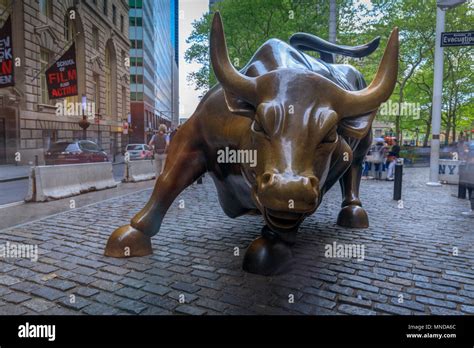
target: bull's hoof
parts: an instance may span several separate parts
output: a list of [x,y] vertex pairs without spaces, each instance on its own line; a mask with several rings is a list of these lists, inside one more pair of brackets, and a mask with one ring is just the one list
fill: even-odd
[[369,221],[368,216],[366,212],[362,207],[355,205],[349,205],[342,208],[338,215],[337,223],[339,226],[351,228],[369,228]]
[[248,248],[244,257],[243,266],[244,271],[251,273],[263,275],[274,275],[284,273],[290,269],[292,261],[292,253],[290,247],[281,241],[264,237],[260,237],[255,239]]
[[104,255],[112,257],[121,258],[141,256],[149,255],[153,253],[151,242],[151,238],[129,225],[124,225],[113,232],[109,238],[106,245]]

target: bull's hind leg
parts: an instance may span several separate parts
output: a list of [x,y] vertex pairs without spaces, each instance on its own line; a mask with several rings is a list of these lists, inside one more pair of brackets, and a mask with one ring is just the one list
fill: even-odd
[[128,257],[148,255],[152,253],[151,237],[158,232],[165,214],[177,196],[205,172],[205,158],[203,152],[198,148],[199,138],[193,126],[192,118],[182,126],[175,136],[170,145],[164,170],[156,181],[152,195],[147,203],[132,219],[130,225],[125,225],[115,230],[109,238],[105,250],[105,255],[115,257]]
[[362,139],[353,155],[353,160],[350,167],[340,180],[341,189],[343,198],[342,208],[338,215],[337,224],[344,227],[355,228],[369,228],[369,220],[366,211],[362,208],[362,204],[359,197],[359,193],[362,171],[362,163],[370,145],[372,139],[371,135],[369,135]]

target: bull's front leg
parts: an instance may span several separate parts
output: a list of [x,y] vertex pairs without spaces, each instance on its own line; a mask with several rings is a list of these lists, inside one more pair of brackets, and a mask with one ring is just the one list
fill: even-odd
[[343,197],[342,208],[338,215],[337,224],[344,227],[355,228],[369,228],[369,220],[366,211],[362,208],[362,204],[359,197],[359,193],[362,171],[362,164],[365,156],[370,146],[372,139],[371,132],[370,130],[368,135],[361,140],[353,154],[353,160],[349,169],[348,169],[340,180],[341,189]]
[[131,219],[131,223],[115,230],[109,238],[105,250],[105,255],[119,258],[141,256],[152,254],[151,237],[158,232],[164,217],[167,211],[177,196],[205,172],[206,168],[204,154],[199,147],[200,139],[192,118],[178,131],[170,145],[163,173],[157,178],[152,195],[146,205]]

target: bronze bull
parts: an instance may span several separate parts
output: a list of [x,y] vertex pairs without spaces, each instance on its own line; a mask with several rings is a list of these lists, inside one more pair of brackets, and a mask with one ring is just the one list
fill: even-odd
[[[214,181],[222,208],[227,215],[233,218],[250,213],[260,213],[267,224],[262,229],[262,236],[252,242],[245,254],[243,268],[249,272],[268,275],[283,272],[291,259],[291,246],[295,241],[296,231],[305,218],[316,211],[325,192],[340,180],[344,200],[336,223],[341,226],[355,228],[368,228],[368,218],[359,198],[361,164],[372,140],[371,125],[380,104],[389,98],[396,83],[398,64],[398,29],[394,28],[373,82],[367,87],[361,74],[352,66],[331,64],[324,60],[331,52],[331,46],[318,48],[317,38],[304,33],[292,37],[292,45],[321,51],[323,60],[316,59],[279,40],[271,39],[261,46],[247,65],[239,72],[230,64],[220,14],[216,12],[212,24],[210,44],[211,63],[219,83],[204,96],[193,115],[179,130],[171,142],[163,174],[157,180],[151,197],[145,206],[132,219],[130,223],[115,230],[109,238],[104,255],[116,257],[142,256],[152,254],[151,237],[156,234],[169,207],[180,193],[206,172],[210,173]],[[217,159],[223,149],[256,151],[258,160],[254,163],[223,163]],[[339,53],[356,56],[370,53],[379,43],[374,41],[370,45],[352,49],[339,46]]]

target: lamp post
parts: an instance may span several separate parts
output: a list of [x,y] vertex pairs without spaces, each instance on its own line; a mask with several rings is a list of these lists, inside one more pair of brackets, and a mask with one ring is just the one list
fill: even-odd
[[101,146],[101,138],[100,121],[101,120],[100,107],[95,115],[95,121],[97,125],[98,133],[98,144],[100,148]]
[[440,141],[441,119],[442,97],[443,75],[443,48],[441,45],[441,35],[445,27],[445,11],[455,7],[465,2],[465,0],[437,0],[436,29],[434,64],[434,78],[433,87],[432,110],[432,135],[430,161],[430,177],[427,186],[441,186],[439,179],[439,159]]
[[418,145],[419,133],[419,129],[417,126],[415,130],[416,136],[416,138],[415,147],[419,146]]
[[82,114],[82,118],[78,123],[81,128],[82,128],[83,132],[83,140],[87,140],[87,129],[90,125],[90,124],[85,113],[87,104],[87,98],[85,94],[83,94],[82,97],[81,104]]

